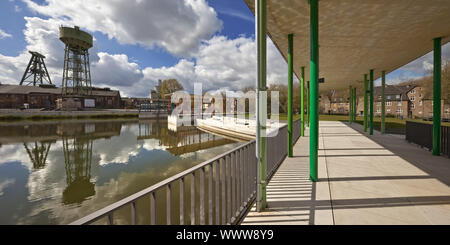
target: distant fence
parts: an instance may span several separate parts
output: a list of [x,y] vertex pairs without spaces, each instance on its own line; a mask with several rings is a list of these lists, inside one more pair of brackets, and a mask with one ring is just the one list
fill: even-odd
[[[406,141],[410,142],[426,148],[431,151],[432,150],[433,130],[433,125],[424,123],[408,121],[406,123]],[[445,155],[450,157],[450,127],[446,126],[441,126],[441,154]]]
[[[200,225],[209,224],[238,224],[256,201],[256,177],[257,162],[255,153],[256,142],[254,140],[205,162],[204,162],[108,206],[78,220],[70,224],[74,225],[93,224],[113,224],[117,223],[126,224],[182,224]],[[266,180],[269,181],[287,155],[287,125],[280,128],[277,136],[267,138],[267,173]],[[299,120],[294,123],[294,143],[300,136],[300,125]],[[148,211],[144,217],[138,212],[138,208]],[[118,223],[115,214],[121,211],[121,215]],[[129,215],[123,215],[123,211],[128,209]]]

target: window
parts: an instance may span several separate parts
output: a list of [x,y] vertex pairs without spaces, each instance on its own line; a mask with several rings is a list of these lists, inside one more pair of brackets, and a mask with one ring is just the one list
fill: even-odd
[[381,111],[379,108],[375,111],[378,113],[382,112]]
[[391,96],[389,95],[385,98],[390,99],[391,99]]
[[419,105],[422,106],[423,105],[423,101],[421,101],[423,100],[419,101]]
[[413,96],[411,96],[410,99],[411,101],[415,101],[415,97]]
[[402,102],[398,102],[397,105],[398,106],[402,106]]
[[411,92],[411,94],[415,94],[416,92],[414,88]]
[[422,111],[419,111],[419,114],[422,114]]
[[378,99],[381,100],[382,98],[381,94],[379,97],[378,95]]
[[385,111],[390,112],[391,112],[391,109],[389,108]]
[[419,94],[419,98],[423,97],[422,96],[422,94]]
[[415,104],[413,102],[411,105],[411,109],[415,109]]
[[396,110],[397,113],[402,113],[404,111],[401,109],[402,108]]
[[391,106],[392,104],[392,102],[391,101],[387,101],[386,104],[386,106]]
[[396,99],[400,99],[400,95],[396,95]]
[[381,106],[381,102],[377,102],[377,106]]

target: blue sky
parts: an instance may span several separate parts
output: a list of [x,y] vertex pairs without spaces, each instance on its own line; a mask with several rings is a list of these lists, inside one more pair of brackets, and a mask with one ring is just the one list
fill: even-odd
[[[0,40],[0,53],[4,55],[11,56],[19,55],[27,46],[23,32],[25,25],[24,16],[37,16],[43,18],[47,17],[30,10],[23,1],[17,0],[12,1],[8,0],[0,1],[0,29],[10,34],[15,38],[4,38]],[[214,8],[217,13],[219,19],[223,21],[223,28],[216,34],[224,35],[230,38],[236,38],[242,35],[252,36],[254,32],[253,14],[251,12],[242,0],[208,0],[209,5]],[[100,32],[93,33],[99,44],[99,51],[111,53],[126,53],[132,60],[137,62],[141,66],[145,67],[149,66],[157,68],[164,66],[172,66],[176,64],[179,58],[158,47],[150,49],[137,45],[122,45],[118,43],[116,39],[110,39],[104,34]],[[33,1],[40,4],[45,4],[45,0]]]
[[[93,82],[95,86],[111,87],[120,90],[124,96],[146,96],[159,79],[177,78],[188,91],[194,82],[203,82],[206,90],[228,89],[237,90],[254,84],[254,16],[242,0],[178,0],[116,1],[100,0],[94,1],[87,10],[83,10],[85,4],[80,0],[5,0],[0,2],[0,83],[18,83],[29,59],[28,50],[38,51],[47,56],[46,62],[55,85],[60,85],[62,67],[63,45],[58,39],[58,25],[76,25],[93,34],[95,41],[94,47],[90,51]],[[429,54],[387,75],[388,84],[422,76],[430,65],[431,55]],[[269,40],[268,51],[268,83],[276,83],[285,82],[287,78],[287,64]],[[444,47],[444,56],[449,53],[450,48]]]

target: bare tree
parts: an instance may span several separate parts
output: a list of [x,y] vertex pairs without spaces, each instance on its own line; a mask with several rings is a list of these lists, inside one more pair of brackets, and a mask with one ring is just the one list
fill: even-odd
[[177,91],[182,90],[183,90],[183,86],[175,79],[166,79],[168,80],[163,80],[161,84],[161,95],[164,99],[166,94],[170,94]]

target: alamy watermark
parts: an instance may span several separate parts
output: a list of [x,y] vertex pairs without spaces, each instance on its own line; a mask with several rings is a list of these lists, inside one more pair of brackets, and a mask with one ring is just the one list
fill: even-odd
[[[207,92],[203,94],[202,83],[194,83],[194,93],[192,95],[185,91],[177,91],[172,94],[170,102],[176,105],[171,114],[169,120],[178,127],[183,126],[198,126],[199,122],[206,123],[217,126],[222,122],[222,126],[233,127],[237,130],[241,128],[256,129],[257,122],[256,103],[257,93],[251,90],[246,92],[240,91],[228,91],[222,92],[216,91],[215,93]],[[267,99],[268,101],[267,91],[259,91],[260,113],[258,114],[260,125],[265,125],[260,132],[261,137],[273,137],[278,134],[279,122],[279,91],[270,91],[270,113],[267,113]]]

